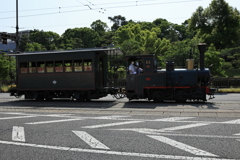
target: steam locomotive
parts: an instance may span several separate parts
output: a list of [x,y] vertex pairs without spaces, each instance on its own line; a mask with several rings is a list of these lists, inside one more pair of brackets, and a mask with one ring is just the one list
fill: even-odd
[[[190,59],[186,69],[174,69],[174,62],[166,62],[166,70],[158,70],[157,65],[157,57],[153,55],[126,56],[126,86],[121,88],[117,86],[112,87],[109,85],[108,70],[109,65],[108,57],[111,55],[123,55],[122,51],[118,48],[100,48],[62,51],[40,52],[15,54],[11,54],[11,56],[15,56],[17,65],[16,70],[16,87],[10,91],[10,95],[18,97],[24,95],[25,99],[44,100],[51,100],[54,98],[70,98],[79,101],[88,101],[92,99],[98,99],[106,96],[109,94],[121,98],[126,97],[130,100],[135,99],[145,99],[152,100],[155,102],[161,102],[165,100],[175,100],[181,102],[188,100],[206,101],[206,95],[210,95],[210,98],[214,97],[214,92],[215,90],[208,87],[210,76],[210,71],[204,67],[204,53],[206,48],[206,44],[199,44],[200,54],[200,69],[193,67],[192,59],[191,61]],[[142,73],[138,74],[130,74],[128,67],[131,61],[140,61],[142,65]]]

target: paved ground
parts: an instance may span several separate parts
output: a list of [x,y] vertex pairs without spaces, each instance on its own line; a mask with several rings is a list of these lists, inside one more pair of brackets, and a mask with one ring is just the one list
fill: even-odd
[[172,102],[156,103],[150,102],[146,100],[140,100],[128,101],[128,99],[124,99],[118,100],[114,99],[110,96],[97,100],[93,100],[90,102],[79,102],[67,100],[55,100],[50,102],[48,101],[39,102],[30,100],[25,100],[22,98],[18,99],[11,97],[6,93],[0,93],[0,111],[23,112],[35,112],[62,113],[73,113],[96,114],[109,114],[114,115],[114,114],[137,115],[152,115],[175,116],[190,116],[225,117],[240,117],[240,94],[217,94],[215,99],[210,100],[204,103],[202,102],[194,103],[196,102],[178,103]]

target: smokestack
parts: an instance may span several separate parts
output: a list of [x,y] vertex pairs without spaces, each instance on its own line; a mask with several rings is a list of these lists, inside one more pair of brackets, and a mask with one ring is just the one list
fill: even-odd
[[204,70],[204,54],[206,50],[206,43],[199,43],[198,46],[198,48],[200,52],[200,70]]

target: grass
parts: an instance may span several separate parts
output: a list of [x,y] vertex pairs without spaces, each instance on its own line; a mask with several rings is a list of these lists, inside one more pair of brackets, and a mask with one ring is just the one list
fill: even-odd
[[240,93],[240,88],[220,88],[222,89],[218,89],[218,93]]
[[4,85],[4,84],[0,86],[0,92],[7,92],[12,88],[16,87],[16,85]]

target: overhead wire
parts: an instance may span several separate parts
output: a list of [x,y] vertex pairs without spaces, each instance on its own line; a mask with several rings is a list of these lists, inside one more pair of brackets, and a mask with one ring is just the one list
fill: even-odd
[[[151,5],[164,4],[182,3],[190,2],[201,1],[203,0],[182,0],[180,1],[164,2],[154,3],[142,4],[138,4],[137,6],[147,6]],[[58,14],[59,12],[52,12],[50,13],[44,13],[40,14],[28,15],[18,16],[21,17],[27,17],[38,16],[43,15]],[[133,7],[136,6],[136,5],[132,4],[134,5],[115,6],[113,6],[105,7],[105,9],[121,8]],[[73,12],[86,11],[90,9],[83,9],[81,10],[76,10],[66,11],[62,11],[59,13],[66,13]],[[16,18],[14,17],[3,17],[5,18],[0,18],[1,19]],[[83,3],[77,0],[80,3],[84,5]],[[94,8],[97,9],[102,9],[101,7],[99,8]],[[40,10],[45,10],[43,9],[37,9]],[[60,7],[61,8],[65,8],[64,7]],[[55,9],[59,9],[59,8],[55,8]],[[91,10],[93,10],[92,7]],[[151,0],[153,1],[155,0]],[[71,7],[73,7],[72,5]],[[66,6],[65,9],[66,8],[67,8]]]
[[[21,17],[31,17],[35,16],[50,15],[58,14],[69,13],[74,12],[87,11],[91,10],[99,12],[99,10],[103,10],[103,8],[105,12],[103,13],[106,14],[110,15],[113,13],[109,14],[108,12],[110,12],[106,9],[121,8],[131,7],[140,6],[146,6],[160,4],[166,4],[181,3],[192,2],[199,1],[203,1],[201,0],[183,0],[179,1],[165,2],[149,3],[145,4],[147,3],[142,4],[138,2],[145,2],[154,1],[158,1],[156,0],[149,0],[143,1],[145,0],[137,1],[130,1],[110,3],[96,4],[91,3],[90,1],[86,0],[92,7],[91,7],[88,5],[83,3],[78,0],[75,1],[79,2],[79,3],[83,5],[81,6],[70,6],[55,8],[48,8],[46,9],[59,9],[59,11],[57,12],[44,13],[38,14],[28,15],[18,16]],[[112,6],[101,8],[103,7],[99,7],[99,5],[119,4],[124,3],[134,3],[132,2],[137,2],[139,3],[129,5],[117,6]],[[84,9],[79,10],[63,11],[60,12],[60,9],[65,8],[73,8],[76,7],[89,7]],[[13,17],[8,17],[0,18],[1,19],[5,19],[16,18],[15,16]],[[45,9],[35,9],[35,11],[38,10],[45,10],[46,8]],[[32,11],[30,10],[21,10],[24,11]],[[31,27],[24,27],[27,28],[33,28]],[[9,12],[11,12],[10,10]]]

